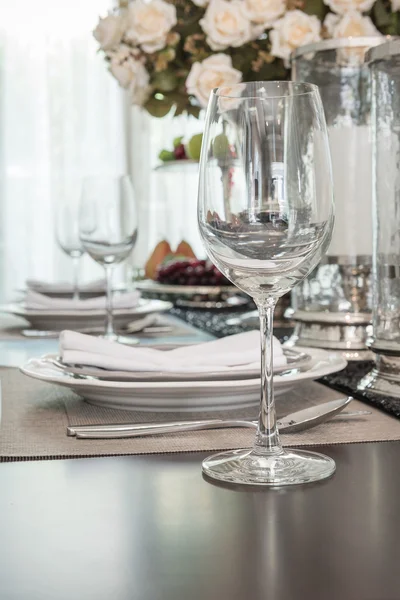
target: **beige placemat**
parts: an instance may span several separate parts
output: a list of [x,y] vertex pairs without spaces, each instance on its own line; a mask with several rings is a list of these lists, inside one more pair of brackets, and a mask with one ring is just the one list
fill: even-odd
[[[251,418],[256,416],[257,409],[206,413],[157,413],[124,411],[92,406],[84,402],[74,394],[60,387],[47,384],[28,378],[15,369],[0,369],[2,392],[2,420],[0,428],[0,461],[90,457],[94,456],[209,451],[246,447],[252,444],[255,432],[244,429],[228,429],[120,440],[79,440],[66,436],[66,425],[159,421],[177,419],[200,418],[206,415]],[[299,434],[288,434],[281,436],[285,445],[296,446],[396,440],[400,440],[400,421],[370,406],[371,415],[343,420],[333,420],[314,429]],[[303,383],[285,396],[278,399],[278,414],[282,415],[304,407],[338,397],[338,393],[317,383]],[[353,410],[366,409],[366,405],[355,400],[351,405]]]

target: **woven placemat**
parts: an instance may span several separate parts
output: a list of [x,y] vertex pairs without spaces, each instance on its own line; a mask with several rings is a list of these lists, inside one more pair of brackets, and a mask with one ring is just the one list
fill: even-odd
[[[166,453],[220,450],[252,446],[255,431],[246,429],[230,429],[196,432],[122,440],[79,440],[66,436],[66,429],[68,425],[159,421],[207,417],[256,418],[257,408],[206,413],[156,413],[119,410],[93,406],[84,402],[76,395],[63,388],[30,379],[15,369],[0,369],[2,392],[2,420],[0,428],[0,461],[10,461],[139,454]],[[308,431],[296,434],[288,434],[281,436],[286,446],[300,446],[375,441],[400,440],[400,422],[373,408],[371,415],[354,418],[333,420]],[[320,384],[305,382],[277,400],[278,415],[286,414],[295,410],[336,398],[339,394]],[[352,410],[365,409],[365,405],[356,401],[351,404]]]

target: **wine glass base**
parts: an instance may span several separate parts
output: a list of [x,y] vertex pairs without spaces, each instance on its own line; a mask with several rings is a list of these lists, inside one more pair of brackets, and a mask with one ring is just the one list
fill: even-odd
[[319,453],[303,450],[283,450],[280,454],[270,455],[261,455],[250,449],[241,449],[216,454],[209,457],[203,461],[202,466],[203,473],[210,478],[232,484],[268,486],[282,486],[307,483],[322,480],[332,475],[336,468],[334,460]]

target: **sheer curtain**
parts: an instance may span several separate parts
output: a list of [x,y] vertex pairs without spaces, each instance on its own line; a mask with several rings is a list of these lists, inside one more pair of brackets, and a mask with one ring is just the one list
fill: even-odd
[[[2,7],[0,31],[0,301],[10,299],[15,289],[23,286],[27,276],[52,280],[69,279],[71,272],[70,260],[56,247],[53,223],[54,207],[57,195],[54,181],[61,178],[92,174],[117,174],[127,171],[126,143],[126,109],[123,94],[108,72],[92,38],[91,32],[100,13],[106,13],[111,0],[11,0]],[[101,275],[101,268],[85,256],[83,268],[83,280]]]

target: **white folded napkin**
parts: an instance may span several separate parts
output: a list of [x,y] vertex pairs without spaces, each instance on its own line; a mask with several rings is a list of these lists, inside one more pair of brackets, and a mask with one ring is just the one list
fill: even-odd
[[[106,299],[104,295],[99,297],[91,298],[82,300],[78,300],[58,298],[53,298],[30,290],[26,293],[25,300],[25,308],[32,310],[84,310],[103,309],[106,305]],[[113,307],[116,309],[133,308],[138,304],[140,296],[139,292],[135,291],[130,293],[114,294]]]
[[[73,292],[73,284],[66,282],[58,282],[54,283],[33,279],[28,279],[25,284],[29,290],[35,291],[41,293],[63,293],[67,294]],[[106,283],[104,278],[90,282],[79,284],[79,292],[105,292],[106,287]]]
[[[64,363],[92,366],[109,370],[116,370],[136,372],[144,371],[194,372],[225,371],[249,368],[259,368],[260,362],[259,331],[251,331],[196,345],[180,347],[172,350],[160,350],[143,347],[132,347],[91,336],[71,331],[63,331],[60,335],[60,357]],[[283,366],[287,363],[280,342],[274,337],[274,367]]]

